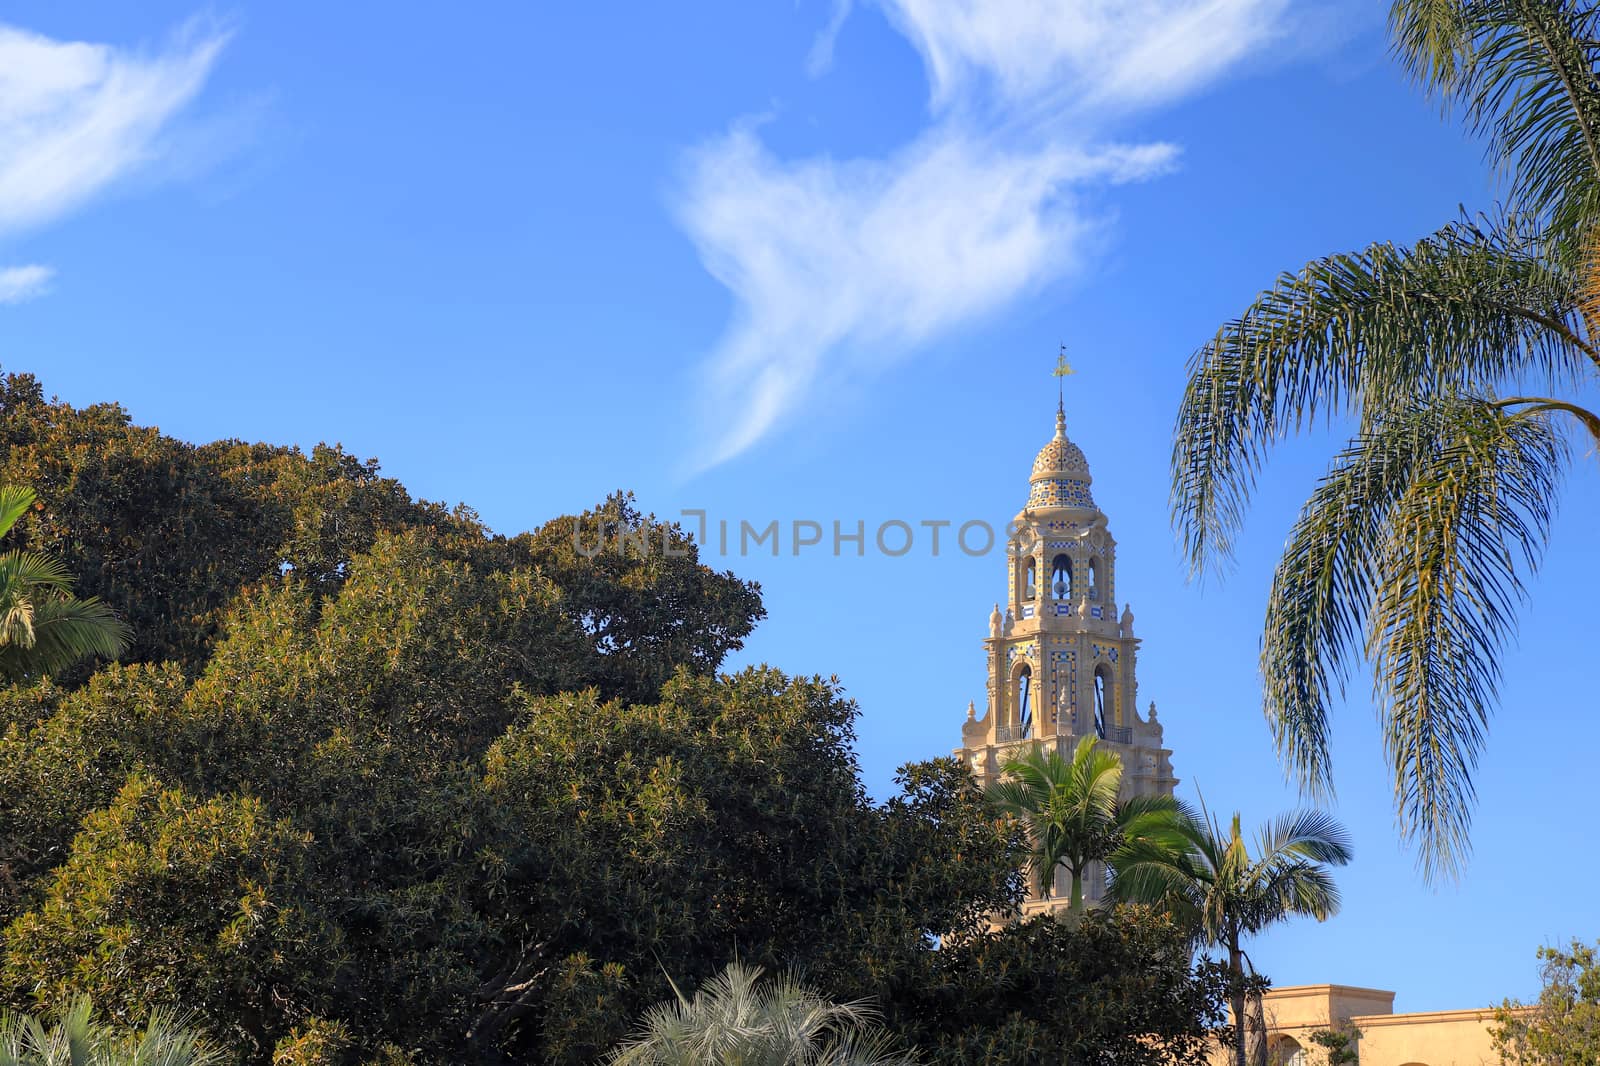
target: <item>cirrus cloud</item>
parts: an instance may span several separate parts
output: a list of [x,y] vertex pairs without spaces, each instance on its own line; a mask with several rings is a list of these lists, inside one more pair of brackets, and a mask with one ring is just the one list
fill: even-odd
[[50,267],[34,264],[0,269],[0,304],[14,304],[33,299],[47,292],[55,271]]
[[[161,49],[149,52],[116,48],[108,45],[57,40],[0,23],[0,238],[14,236],[60,219],[161,155],[161,137],[174,118],[199,93],[228,39],[227,32],[207,20],[194,20],[179,29]],[[14,292],[36,295],[49,278],[49,267],[27,266],[4,270]]]
[[[699,470],[731,460],[773,432],[825,380],[871,370],[937,336],[993,313],[1020,296],[1080,269],[1105,229],[1105,216],[1086,204],[1088,190],[1159,176],[1174,167],[1180,148],[1167,142],[1127,143],[1104,136],[1110,122],[1182,97],[1215,80],[1279,33],[1284,0],[878,0],[890,21],[922,56],[929,83],[930,119],[902,148],[879,159],[780,158],[763,144],[753,123],[745,120],[690,151],[673,207],[708,271],[736,297],[734,317],[703,369],[710,447],[690,461]],[[812,51],[809,68],[822,73],[851,4],[836,0],[833,15]]]

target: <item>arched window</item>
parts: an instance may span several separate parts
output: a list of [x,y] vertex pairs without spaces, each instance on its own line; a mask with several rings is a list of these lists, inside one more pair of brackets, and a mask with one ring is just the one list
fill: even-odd
[[1104,663],[1096,667],[1094,675],[1094,711],[1096,735],[1103,740],[1107,736],[1107,725],[1114,724],[1115,716],[1114,707],[1113,684],[1110,668]]
[[1298,1041],[1286,1035],[1280,1035],[1273,1038],[1269,1047],[1269,1060],[1272,1066],[1307,1066],[1307,1057],[1305,1051]]
[[1026,560],[1024,575],[1024,583],[1022,595],[1022,600],[1034,600],[1037,594],[1036,589],[1037,566],[1036,559],[1031,556]]
[[1051,587],[1052,593],[1055,599],[1065,601],[1071,599],[1073,590],[1073,579],[1072,564],[1070,558],[1064,554],[1058,554],[1052,562]]
[[1099,601],[1101,590],[1100,586],[1099,563],[1096,557],[1091,556],[1088,561],[1089,599]]
[[1031,668],[1023,666],[1016,678],[1016,694],[1017,720],[1020,738],[1027,739],[1031,737],[1032,713]]

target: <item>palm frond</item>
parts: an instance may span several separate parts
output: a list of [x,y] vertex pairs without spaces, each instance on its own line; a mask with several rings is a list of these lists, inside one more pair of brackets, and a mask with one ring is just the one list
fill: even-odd
[[899,1049],[879,1026],[877,1012],[864,1002],[832,1002],[791,974],[765,979],[762,969],[736,961],[708,980],[690,999],[677,992],[675,999],[655,1006],[645,1016],[637,1035],[613,1051],[607,1061],[618,1066],[845,1066],[915,1066],[912,1056]]
[[0,538],[8,533],[35,502],[37,496],[31,488],[11,485],[0,485]]
[[1393,764],[1402,835],[1420,837],[1423,873],[1454,875],[1470,849],[1472,778],[1500,677],[1499,660],[1525,598],[1523,575],[1536,569],[1545,545],[1567,454],[1564,440],[1541,412],[1509,414],[1488,401],[1464,400],[1419,411],[1396,427],[1403,433],[1410,421],[1420,460],[1403,495],[1395,502],[1375,564],[1384,581],[1373,607],[1369,638],[1385,732],[1385,749]]
[[1451,871],[1463,851],[1471,801],[1471,776],[1498,681],[1498,653],[1513,630],[1525,574],[1534,570],[1546,540],[1566,453],[1564,439],[1540,408],[1509,412],[1503,401],[1445,394],[1387,415],[1343,450],[1297,520],[1274,577],[1264,628],[1262,661],[1264,708],[1283,762],[1313,796],[1329,792],[1327,710],[1358,653],[1373,660],[1402,825],[1419,831],[1426,870]]
[[144,1029],[136,1032],[120,1031],[96,1022],[88,997],[79,997],[70,1002],[50,1024],[26,1014],[0,1014],[0,1066],[219,1066],[225,1059],[221,1052],[189,1027],[189,1019],[184,1015],[159,1010],[152,1012]]
[[1597,15],[1593,5],[1561,0],[1487,0],[1402,2],[1391,13],[1397,51],[1410,70],[1450,106],[1459,106],[1470,129],[1487,138],[1491,161],[1507,176],[1515,209],[1548,221],[1548,235],[1569,254],[1579,251],[1600,206],[1600,89],[1594,74],[1600,53],[1595,44]]
[[1459,83],[1463,70],[1470,59],[1470,44],[1463,4],[1458,0],[1398,0],[1391,6],[1390,31],[1396,53],[1415,79],[1435,91],[1451,93]]
[[1442,393],[1485,389],[1498,383],[1571,382],[1600,365],[1600,356],[1585,338],[1575,310],[1573,278],[1544,259],[1536,243],[1511,222],[1499,225],[1457,223],[1408,248],[1383,242],[1358,253],[1317,260],[1295,275],[1285,275],[1238,319],[1226,325],[1194,357],[1175,432],[1172,496],[1173,514],[1192,567],[1197,573],[1226,560],[1250,499],[1254,480],[1273,444],[1317,421],[1355,413],[1368,425],[1399,406]]
[[87,657],[97,655],[112,659],[126,649],[130,631],[104,603],[94,598],[81,600],[44,598],[31,605],[31,644],[0,641],[0,680],[14,681],[62,670]]
[[1260,837],[1258,861],[1269,864],[1287,858],[1340,866],[1348,864],[1353,857],[1353,848],[1347,830],[1333,816],[1315,809],[1291,812],[1278,816],[1263,828]]

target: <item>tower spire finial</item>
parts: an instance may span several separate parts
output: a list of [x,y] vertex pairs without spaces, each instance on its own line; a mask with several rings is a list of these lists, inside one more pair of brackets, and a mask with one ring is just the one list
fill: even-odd
[[1064,408],[1064,378],[1075,372],[1068,362],[1065,353],[1065,346],[1063,342],[1060,347],[1056,366],[1052,372],[1053,376],[1058,377],[1058,406],[1056,426],[1058,436],[1064,436],[1065,431]]

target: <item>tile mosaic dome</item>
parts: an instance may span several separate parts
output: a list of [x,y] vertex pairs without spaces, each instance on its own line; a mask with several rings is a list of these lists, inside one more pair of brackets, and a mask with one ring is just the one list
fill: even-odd
[[1085,456],[1080,448],[1066,437],[1064,412],[1058,409],[1055,435],[1036,456],[1032,469],[1028,508],[1063,507],[1091,509],[1095,507],[1089,487],[1092,481]]

